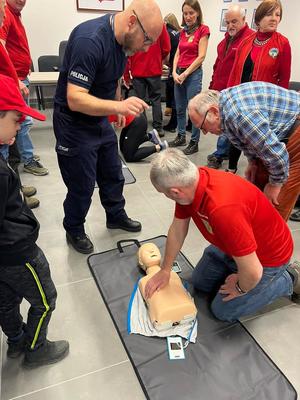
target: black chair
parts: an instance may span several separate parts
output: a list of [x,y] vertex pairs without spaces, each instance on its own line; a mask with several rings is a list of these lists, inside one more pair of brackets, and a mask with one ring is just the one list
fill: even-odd
[[[37,101],[38,109],[41,110],[43,106],[41,99],[40,88],[37,86],[35,86],[35,89]],[[30,71],[33,72],[34,72],[34,67],[33,62],[31,62]]]
[[[38,59],[38,67],[40,72],[44,72],[59,71],[60,67],[60,59],[58,55],[43,55],[45,56],[40,56]],[[41,99],[41,103],[44,110],[45,108],[45,103],[42,86],[39,86],[40,95]]]
[[59,45],[59,55],[60,65],[64,64],[63,63],[64,56],[67,44],[68,41],[66,39],[65,41],[61,41]]
[[300,91],[300,82],[294,81],[290,81],[289,84],[289,89],[291,90]]

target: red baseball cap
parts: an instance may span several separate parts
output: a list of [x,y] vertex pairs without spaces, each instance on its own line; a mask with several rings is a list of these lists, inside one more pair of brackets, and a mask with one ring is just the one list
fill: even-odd
[[16,83],[13,79],[7,76],[0,74],[0,111],[18,111],[23,114],[33,117],[35,119],[43,121],[46,120],[46,116],[40,113],[26,104]]

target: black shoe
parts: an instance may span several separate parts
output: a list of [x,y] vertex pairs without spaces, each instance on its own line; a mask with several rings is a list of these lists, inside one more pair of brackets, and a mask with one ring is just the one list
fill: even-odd
[[183,150],[183,153],[186,155],[190,155],[195,153],[199,151],[198,147],[198,143],[194,141],[191,140],[187,147]]
[[210,158],[207,164],[208,167],[215,169],[219,169],[222,165],[222,159],[215,156]]
[[41,366],[55,363],[63,359],[68,355],[69,351],[69,344],[66,340],[56,341],[52,342],[47,339],[44,344],[39,347],[35,350],[25,350],[24,366],[28,368],[33,368]]
[[167,144],[169,144],[169,147],[175,147],[182,146],[186,145],[186,139],[185,135],[177,135],[175,139]]
[[164,131],[175,133],[176,131],[176,125],[175,127],[169,124],[163,126]]
[[159,137],[164,137],[165,135],[164,131],[161,129],[153,128],[156,129],[157,133],[158,133]]
[[106,225],[108,229],[120,229],[131,232],[140,232],[142,227],[140,222],[132,220],[131,218],[127,217],[127,218],[120,220],[116,222],[109,222],[107,221]]
[[300,209],[299,209],[295,211],[291,214],[289,219],[293,221],[295,221],[300,222]]
[[87,235],[83,233],[83,234],[77,236],[69,234],[71,233],[66,232],[66,238],[68,243],[77,251],[84,254],[89,254],[93,252],[94,248],[92,243]]

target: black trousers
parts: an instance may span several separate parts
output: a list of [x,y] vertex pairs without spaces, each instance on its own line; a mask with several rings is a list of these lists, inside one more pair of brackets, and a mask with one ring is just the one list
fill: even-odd
[[130,125],[122,129],[120,137],[120,149],[126,161],[130,162],[134,162],[139,161],[143,159],[156,152],[156,148],[154,144],[148,146],[140,147],[140,145],[150,140],[149,139],[147,133],[147,119],[143,113],[132,121]]
[[65,184],[68,190],[64,205],[64,226],[67,232],[73,235],[84,234],[84,222],[89,209],[96,181],[98,185],[101,203],[106,211],[106,217],[108,221],[113,222],[126,217],[126,213],[124,209],[125,201],[123,194],[124,180],[121,163],[118,152],[117,138],[113,129],[106,119],[93,123],[87,122],[81,118],[77,119],[62,111],[56,106],[54,111],[53,122],[54,130],[57,141],[56,149],[60,171]]
[[57,295],[56,289],[50,275],[49,265],[42,250],[40,248],[36,257],[22,265],[10,266],[0,266],[0,325],[8,340],[18,336],[22,333],[23,319],[20,313],[20,304],[24,298],[30,303],[30,307],[27,320],[26,335],[28,345],[32,350],[42,344],[46,339],[48,325],[55,306]]
[[161,76],[152,77],[134,78],[132,82],[133,86],[135,92],[137,97],[142,98],[140,99],[145,100],[148,91],[148,97],[151,102],[152,107],[153,127],[158,130],[162,130],[162,120],[163,120],[161,104]]

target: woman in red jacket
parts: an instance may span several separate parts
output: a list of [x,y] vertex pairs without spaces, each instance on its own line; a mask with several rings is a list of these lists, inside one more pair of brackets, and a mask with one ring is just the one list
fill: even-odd
[[[251,81],[260,81],[269,82],[287,88],[289,83],[291,70],[291,48],[287,38],[277,32],[277,28],[282,18],[282,6],[280,0],[264,0],[258,7],[255,14],[255,23],[258,27],[258,31],[249,36],[242,42],[237,51],[234,64],[228,82],[228,87]],[[236,173],[237,165],[241,152],[231,144],[229,155],[229,171]]]

